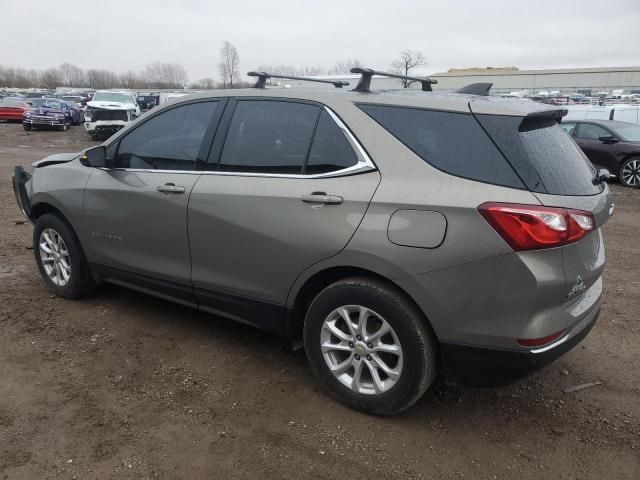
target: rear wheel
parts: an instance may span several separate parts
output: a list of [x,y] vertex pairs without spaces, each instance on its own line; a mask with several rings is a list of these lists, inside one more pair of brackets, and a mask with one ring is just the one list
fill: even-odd
[[628,159],[624,161],[620,168],[619,177],[621,183],[625,186],[635,188],[640,188],[640,157],[634,157]]
[[308,309],[304,327],[304,344],[312,369],[322,384],[335,399],[350,407],[367,413],[385,415],[397,413],[409,407],[417,401],[433,382],[437,371],[437,344],[421,313],[399,293],[380,281],[358,277],[354,277],[334,283],[319,293]]
[[72,299],[83,297],[92,292],[97,286],[91,274],[90,269],[79,242],[75,234],[65,221],[55,214],[44,214],[36,220],[33,236],[34,251],[37,264],[40,272],[48,288],[57,296]]

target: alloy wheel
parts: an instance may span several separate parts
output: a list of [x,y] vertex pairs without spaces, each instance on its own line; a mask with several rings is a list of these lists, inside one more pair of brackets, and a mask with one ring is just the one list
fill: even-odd
[[377,395],[388,391],[395,385],[401,376],[403,364],[403,351],[395,331],[384,318],[372,310],[360,305],[347,305],[334,310],[324,321],[320,336],[321,350],[325,361],[330,371],[343,385],[360,394]]
[[39,240],[39,247],[40,259],[45,272],[51,281],[57,286],[63,287],[68,284],[71,277],[71,266],[69,254],[66,244],[60,235],[54,230],[50,228],[46,228],[41,232]]
[[635,187],[640,186],[640,159],[634,159],[627,162],[624,166],[622,170],[622,179],[624,183],[630,186]]

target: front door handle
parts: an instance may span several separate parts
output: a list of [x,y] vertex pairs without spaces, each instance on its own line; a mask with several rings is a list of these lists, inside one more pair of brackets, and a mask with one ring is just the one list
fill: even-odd
[[163,193],[167,193],[178,194],[185,193],[185,188],[181,186],[176,186],[175,184],[171,183],[166,183],[168,184],[157,186],[156,189],[157,191]]
[[328,195],[323,192],[314,192],[314,193],[301,196],[301,200],[306,203],[325,204],[340,204],[343,202],[343,198],[339,196],[333,195]]

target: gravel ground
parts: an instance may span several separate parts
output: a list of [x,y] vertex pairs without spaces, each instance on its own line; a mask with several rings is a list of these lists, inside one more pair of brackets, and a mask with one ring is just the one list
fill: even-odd
[[[80,126],[65,132],[24,132],[19,124],[0,124],[0,455],[0,479],[98,478],[141,479],[259,478],[264,479],[341,478],[430,479],[469,478],[640,479],[640,332],[638,314],[640,303],[640,192],[612,185],[617,211],[605,228],[607,259],[604,305],[598,324],[581,345],[530,379],[501,390],[435,386],[411,410],[390,419],[362,415],[336,404],[319,388],[308,367],[303,352],[291,353],[283,340],[257,330],[121,288],[106,286],[89,300],[69,301],[52,297],[38,275],[30,247],[32,226],[24,222],[14,201],[10,178],[13,164],[27,165],[49,154],[80,149],[92,144]],[[567,394],[563,389],[588,382],[603,384]]]

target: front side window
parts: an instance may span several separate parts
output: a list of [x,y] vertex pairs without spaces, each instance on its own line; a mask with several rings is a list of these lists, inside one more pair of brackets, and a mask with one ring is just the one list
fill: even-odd
[[307,155],[320,109],[316,106],[308,104],[282,101],[255,100],[238,101],[229,129],[220,159],[219,171],[279,174],[301,174]]
[[584,139],[598,140],[602,136],[610,136],[609,132],[603,128],[597,125],[591,124],[583,123],[578,126],[577,137]]
[[143,123],[121,139],[113,162],[116,168],[175,170],[190,170],[194,168],[206,131],[218,105],[217,101],[212,101],[182,105],[162,112]]

